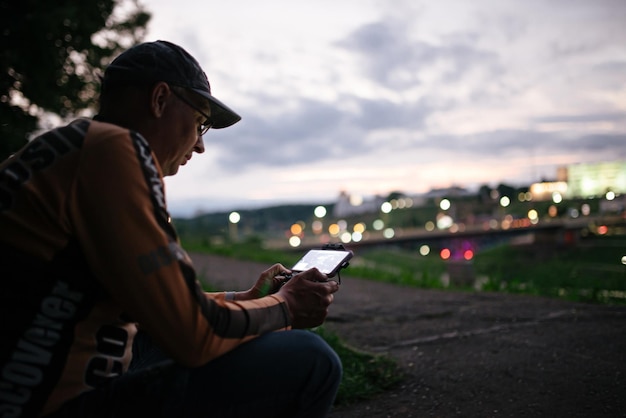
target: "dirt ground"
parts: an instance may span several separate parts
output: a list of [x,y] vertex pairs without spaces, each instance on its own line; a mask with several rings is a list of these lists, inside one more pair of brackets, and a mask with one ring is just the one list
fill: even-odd
[[[539,297],[498,294],[423,290],[380,283],[349,277],[347,269],[325,325],[352,346],[369,352],[385,354],[396,358],[405,374],[402,383],[374,399],[334,409],[331,418],[424,417],[626,417],[626,307],[604,306],[568,302]],[[225,290],[248,289],[268,265],[236,261],[214,256],[192,255],[200,276],[209,277],[214,285]]]

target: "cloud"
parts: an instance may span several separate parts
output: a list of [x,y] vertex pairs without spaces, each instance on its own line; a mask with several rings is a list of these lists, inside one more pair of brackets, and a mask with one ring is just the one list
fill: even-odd
[[[626,158],[626,110],[624,75],[626,71],[626,3],[622,0],[571,0],[505,2],[495,0],[440,2],[396,1],[393,8],[377,0],[359,2],[347,0],[333,16],[319,14],[327,8],[291,5],[283,10],[283,17],[272,14],[259,20],[261,7],[245,8],[224,4],[212,26],[183,24],[172,32],[202,61],[212,65],[207,70],[218,97],[240,112],[244,119],[233,127],[206,135],[207,153],[185,169],[177,188],[195,178],[226,178],[226,186],[210,185],[216,194],[240,193],[248,196],[301,195],[301,191],[336,196],[337,187],[382,193],[410,185],[423,189],[431,185],[511,179],[522,174],[530,180],[533,166],[549,178],[557,165]],[[175,26],[176,20],[166,19],[164,24]]]
[[406,23],[392,19],[366,24],[353,32],[347,38],[336,43],[336,45],[358,56],[359,61],[363,63],[364,75],[369,79],[395,91],[400,91],[425,84],[424,73],[432,69],[439,74],[435,82],[456,83],[463,81],[465,75],[475,69],[488,70],[488,78],[501,73],[502,69],[498,62],[498,55],[493,52],[474,47],[471,42],[477,35],[472,32],[458,32],[437,44],[412,39]]

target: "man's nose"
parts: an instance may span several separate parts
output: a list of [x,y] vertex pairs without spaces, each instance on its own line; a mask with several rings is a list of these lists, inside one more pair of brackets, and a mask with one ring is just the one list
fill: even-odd
[[205,150],[205,148],[202,135],[198,135],[198,137],[197,141],[194,146],[194,149],[193,149],[195,152],[200,154],[204,152]]

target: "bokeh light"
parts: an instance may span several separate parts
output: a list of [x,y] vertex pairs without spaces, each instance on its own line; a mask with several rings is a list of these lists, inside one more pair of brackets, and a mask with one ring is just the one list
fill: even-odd
[[327,211],[325,207],[323,206],[317,206],[314,210],[314,215],[318,218],[323,218],[327,213]]
[[442,215],[437,217],[437,228],[440,229],[445,229],[449,228],[453,225],[454,221],[453,220],[450,216],[446,215]]
[[585,216],[589,216],[591,212],[591,208],[590,205],[585,203],[581,207],[581,213]]
[[229,215],[229,222],[236,224],[241,220],[241,217],[239,213],[237,212],[231,212]]
[[296,235],[300,235],[302,232],[302,227],[300,224],[296,223],[296,224],[291,225],[290,230],[291,234]]
[[548,212],[549,216],[554,217],[556,217],[558,214],[558,210],[556,206],[552,205],[548,208]]
[[363,203],[363,197],[359,195],[351,195],[349,199],[351,205],[354,206],[361,206]]
[[322,233],[323,229],[323,224],[320,220],[316,220],[312,222],[312,229],[314,233],[314,234],[318,234]]

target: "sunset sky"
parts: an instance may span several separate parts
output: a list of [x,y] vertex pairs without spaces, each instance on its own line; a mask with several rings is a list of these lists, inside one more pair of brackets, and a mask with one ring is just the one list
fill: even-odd
[[153,14],[146,40],[164,39],[180,44],[199,60],[210,80],[214,95],[242,115],[242,121],[230,128],[210,131],[205,137],[206,153],[196,156],[166,183],[171,213],[183,217],[201,210],[210,211],[265,206],[278,203],[325,203],[334,201],[341,191],[364,196],[400,191],[416,193],[453,185],[473,188],[483,184],[521,184],[555,176],[557,166],[575,163],[626,160],[626,0],[477,0],[401,1],[389,0],[243,1],[144,0],[143,4]]

